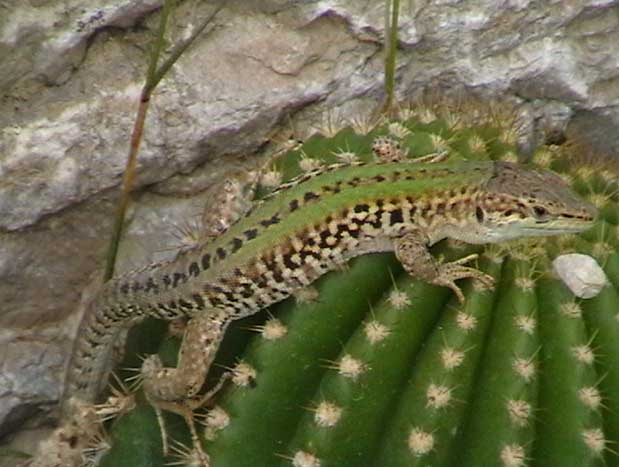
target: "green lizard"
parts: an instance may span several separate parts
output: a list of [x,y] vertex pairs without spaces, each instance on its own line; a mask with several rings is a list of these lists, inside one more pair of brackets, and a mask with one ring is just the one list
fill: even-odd
[[311,171],[282,186],[251,209],[225,232],[209,242],[181,252],[173,261],[155,264],[114,279],[106,284],[91,304],[82,322],[69,369],[66,390],[65,417],[76,418],[75,407],[81,403],[93,404],[106,382],[111,349],[121,329],[150,316],[170,320],[185,316],[189,319],[176,368],[164,368],[156,355],[146,359],[142,370],[144,390],[156,406],[184,412],[197,442],[190,415],[192,404],[201,388],[228,325],[234,320],[248,316],[305,288],[325,273],[341,266],[353,257],[374,252],[393,251],[407,272],[432,284],[449,287],[462,302],[463,296],[455,281],[470,277],[490,285],[493,278],[465,265],[474,255],[449,263],[438,263],[427,248],[446,237],[476,244],[500,242],[514,238],[581,232],[592,225],[596,216],[595,207],[577,197],[557,175],[548,171],[529,169],[514,163],[485,161],[464,161],[425,163],[406,160],[383,141],[375,144],[374,151],[384,160],[376,163],[341,164]]

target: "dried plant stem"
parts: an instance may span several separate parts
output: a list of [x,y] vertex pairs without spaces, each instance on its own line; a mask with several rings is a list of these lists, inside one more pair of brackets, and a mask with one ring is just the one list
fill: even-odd
[[394,99],[395,77],[396,57],[397,49],[398,31],[399,9],[400,4],[399,0],[386,0],[385,30],[385,99],[382,108],[382,113],[387,114],[391,111]]
[[109,280],[113,275],[127,208],[130,201],[130,196],[134,183],[137,158],[144,128],[144,124],[152,93],[161,80],[186,49],[204,30],[223,6],[223,2],[220,2],[213,12],[207,17],[187,40],[177,45],[161,66],[157,66],[165,41],[165,32],[169,16],[175,6],[176,0],[166,0],[161,13],[159,26],[156,40],[152,49],[145,83],[141,92],[139,105],[131,137],[129,152],[123,177],[121,193],[116,215],[112,234],[107,254],[104,281]]

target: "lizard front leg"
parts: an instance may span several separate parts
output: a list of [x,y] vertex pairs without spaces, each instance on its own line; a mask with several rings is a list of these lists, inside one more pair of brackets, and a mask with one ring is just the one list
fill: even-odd
[[450,287],[460,302],[464,302],[464,296],[460,288],[455,283],[456,279],[473,278],[490,287],[494,281],[492,277],[472,267],[462,266],[466,263],[477,258],[476,253],[449,263],[439,263],[431,254],[428,248],[428,238],[421,232],[417,231],[405,235],[395,241],[395,252],[396,256],[406,271],[413,276],[435,285]]
[[[160,411],[163,409],[177,413],[184,417],[190,429],[193,445],[204,466],[208,466],[208,456],[202,450],[195,426],[193,412],[212,396],[214,391],[210,391],[206,397],[196,397],[203,385],[211,365],[230,321],[229,313],[224,310],[206,310],[190,320],[186,328],[179,353],[178,364],[176,368],[163,367],[161,361],[157,355],[149,356],[142,365],[143,388],[148,399],[156,409],[161,426],[164,445],[164,451],[167,451],[167,440]],[[221,385],[217,385],[215,391],[219,389]]]

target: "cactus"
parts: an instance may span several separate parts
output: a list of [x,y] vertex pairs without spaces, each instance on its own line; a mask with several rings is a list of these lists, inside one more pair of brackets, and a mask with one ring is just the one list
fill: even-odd
[[[442,466],[619,466],[619,170],[586,160],[576,163],[571,148],[544,147],[537,151],[532,161],[564,174],[578,191],[598,205],[601,215],[595,229],[580,236],[521,242],[475,250],[447,242],[437,246],[436,253],[452,258],[474,251],[481,252],[479,268],[497,279],[493,290],[465,282],[466,301],[461,306],[447,289],[431,286],[406,276],[392,255],[372,255],[355,259],[346,271],[331,272],[317,282],[318,300],[302,303],[291,298],[233,326],[223,345],[209,380],[213,384],[223,371],[221,367],[232,368],[233,378],[204,411],[204,446],[213,467]],[[311,167],[357,158],[368,160],[374,138],[388,136],[398,140],[411,158],[448,150],[451,158],[516,160],[516,131],[500,117],[488,118],[476,108],[456,111],[439,106],[422,106],[401,112],[400,118],[368,128],[353,125],[312,137],[274,162],[284,181]],[[177,449],[177,458],[164,458],[152,408],[139,396],[135,410],[110,424],[113,446],[101,463],[105,466],[161,466],[170,461],[191,465],[191,450]],[[578,251],[595,257],[610,281],[594,299],[577,299],[551,272],[550,260],[559,254]],[[188,432],[179,416],[165,415],[170,436],[188,444]],[[169,337],[162,346],[161,357],[172,364],[178,339]],[[151,331],[137,330],[131,342],[137,342],[134,352],[145,350]],[[259,197],[269,191],[261,187],[257,192]]]

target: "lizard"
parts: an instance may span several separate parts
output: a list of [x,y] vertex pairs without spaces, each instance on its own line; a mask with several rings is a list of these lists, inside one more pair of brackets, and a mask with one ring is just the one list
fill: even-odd
[[373,149],[379,161],[331,165],[308,172],[284,184],[255,205],[220,235],[202,244],[181,250],[175,259],[146,267],[109,280],[90,304],[81,323],[68,371],[63,408],[65,425],[76,419],[80,404],[93,404],[107,382],[111,350],[121,330],[151,316],[166,320],[189,318],[176,368],[165,368],[155,354],[143,362],[142,372],[144,391],[155,406],[185,414],[205,466],[209,457],[202,452],[189,414],[195,406],[186,402],[205,399],[198,396],[229,323],[255,313],[300,291],[329,271],[342,267],[352,258],[369,253],[393,251],[406,272],[429,283],[450,288],[460,302],[465,299],[456,281],[470,278],[491,286],[493,278],[467,265],[476,255],[445,263],[435,259],[428,248],[446,237],[474,244],[496,243],[523,237],[556,235],[581,232],[592,226],[597,216],[595,206],[579,198],[556,173],[503,161],[414,161],[393,152],[386,141],[377,141]]

